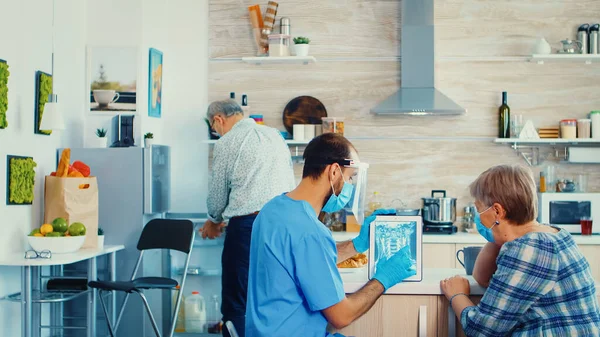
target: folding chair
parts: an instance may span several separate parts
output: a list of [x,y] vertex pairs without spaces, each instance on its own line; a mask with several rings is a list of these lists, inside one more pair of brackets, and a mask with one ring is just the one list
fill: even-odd
[[[162,337],[145,296],[143,290],[153,289],[172,290],[179,284],[176,280],[164,277],[147,277],[135,278],[143,257],[144,251],[152,249],[170,249],[180,251],[187,254],[184,271],[187,271],[189,264],[192,249],[195,235],[194,224],[189,220],[159,219],[153,219],[144,227],[137,245],[140,254],[131,277],[130,281],[89,281],[89,287],[98,289],[100,301],[104,312],[110,334],[110,336],[115,337],[115,332],[118,328],[129,296],[132,292],[138,294],[142,300],[152,324],[154,330],[157,337]],[[114,326],[110,321],[106,306],[102,295],[102,291],[120,291],[126,293],[117,321]],[[168,336],[173,337],[177,316],[179,310],[187,273],[184,272],[180,289]]]

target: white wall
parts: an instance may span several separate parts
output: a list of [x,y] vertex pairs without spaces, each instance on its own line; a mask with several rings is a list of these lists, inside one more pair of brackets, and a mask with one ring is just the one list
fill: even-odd
[[[140,58],[138,62],[137,121],[139,126],[138,139],[146,132],[154,133],[155,143],[172,146],[172,212],[206,212],[206,196],[208,173],[208,146],[201,141],[208,139],[206,127],[203,120],[207,104],[208,20],[208,1],[180,0],[112,0],[100,2],[92,0],[88,0],[87,17],[87,41],[89,45],[138,47]],[[162,118],[148,117],[148,54],[151,47],[163,51],[163,79]],[[91,116],[86,113],[86,139],[94,136],[94,130],[99,127],[109,128],[110,117]],[[107,18],[120,24],[106,25]],[[125,31],[124,35],[118,35]]]
[[[32,228],[41,224],[43,211],[43,176],[55,170],[56,160],[56,148],[64,146],[80,146],[82,142],[82,108],[83,100],[80,94],[84,75],[82,66],[85,41],[85,3],[75,0],[64,0],[56,1],[55,36],[55,89],[68,128],[67,132],[55,133],[51,136],[33,135],[34,107],[35,70],[51,73],[52,31],[52,0],[0,0],[0,8],[2,8],[0,58],[7,60],[10,67],[9,89],[8,128],[0,131],[0,221],[3,231],[0,237],[0,256],[12,252],[23,252],[25,244],[24,237]],[[32,156],[38,165],[36,171],[35,201],[33,206],[6,206],[5,194],[6,186],[6,158],[8,154],[15,155]],[[20,308],[18,304],[0,301],[0,336],[20,336]],[[18,291],[20,287],[20,273],[18,268],[0,268],[0,297]]]
[[[68,130],[49,136],[33,135],[35,70],[51,73],[52,29],[52,0],[0,0],[2,11],[0,57],[10,64],[8,128],[0,131],[0,222],[3,232],[0,236],[0,255],[12,252],[22,252],[25,246],[24,236],[34,227],[39,226],[43,215],[43,177],[56,169],[56,147],[83,147],[87,137],[93,137],[95,128],[109,126],[110,117],[91,116],[86,110],[88,86],[86,75],[86,46],[135,46],[139,47],[138,104],[139,133],[155,132],[156,142],[173,146],[172,204],[173,212],[205,212],[206,187],[208,174],[207,161],[208,146],[201,141],[208,138],[203,119],[207,105],[208,5],[206,1],[182,0],[109,0],[101,1],[55,0],[55,88]],[[8,154],[32,156],[38,164],[36,178],[34,206],[6,206],[5,195],[6,158]],[[163,110],[161,119],[147,117],[148,50],[151,46],[164,52],[163,95]],[[0,301],[0,336],[18,336],[20,332],[20,305]],[[20,289],[20,273],[18,268],[0,268],[0,297]]]

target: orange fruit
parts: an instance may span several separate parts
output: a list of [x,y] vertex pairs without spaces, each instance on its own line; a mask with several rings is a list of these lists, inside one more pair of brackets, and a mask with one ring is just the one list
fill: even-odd
[[33,236],[36,237],[43,237],[45,236],[40,233],[34,233]]
[[47,234],[53,232],[53,226],[50,224],[43,224],[40,228],[40,233],[45,236]]

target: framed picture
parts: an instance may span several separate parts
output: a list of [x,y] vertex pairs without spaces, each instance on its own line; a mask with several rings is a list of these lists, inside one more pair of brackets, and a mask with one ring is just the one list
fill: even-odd
[[8,79],[10,74],[9,70],[9,66],[5,60],[0,59],[0,129],[4,129],[8,127],[8,123],[6,115],[8,108]]
[[25,157],[9,155],[7,157],[7,171],[6,194],[6,205],[30,205],[33,203],[34,195],[35,171],[34,169],[37,165],[32,157]]
[[148,95],[148,115],[151,117],[161,118],[161,108],[162,86],[163,53],[156,49],[150,47],[149,56],[149,72],[148,76],[149,80]]
[[48,100],[48,96],[52,93],[52,75],[45,73],[41,71],[37,71],[35,75],[35,97],[34,120],[34,133],[42,135],[51,135],[53,130],[40,130],[41,123],[43,116],[45,104]]
[[90,111],[100,114],[105,114],[109,116],[124,112],[130,113],[137,111],[137,99],[136,99],[138,75],[138,49],[135,47],[115,47],[89,46],[87,50],[88,64],[88,73],[89,93]]

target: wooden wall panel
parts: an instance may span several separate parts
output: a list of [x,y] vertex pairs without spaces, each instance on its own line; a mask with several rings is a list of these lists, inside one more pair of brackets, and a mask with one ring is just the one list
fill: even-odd
[[[291,31],[293,36],[308,36],[311,40],[311,54],[320,57],[349,56],[355,57],[360,56],[396,56],[399,50],[400,2],[387,0],[337,0],[317,1],[295,0],[280,0],[276,23],[275,32],[279,32],[279,18],[284,17],[291,17]],[[257,51],[251,36],[251,25],[249,20],[247,6],[259,3],[264,14],[268,1],[260,2],[245,0],[210,0],[209,36],[210,42],[210,54],[211,58],[228,57],[253,56]]]
[[[227,98],[230,91],[248,94],[251,113],[264,114],[266,124],[283,130],[281,114],[288,101],[299,95],[312,95],[323,101],[330,115],[346,117],[346,134],[358,148],[361,158],[371,164],[369,172],[369,191],[379,191],[387,203],[399,197],[412,207],[421,206],[420,198],[428,195],[432,189],[446,189],[451,196],[458,197],[459,215],[463,206],[470,201],[467,188],[477,175],[492,165],[503,163],[525,163],[510,147],[490,143],[497,133],[497,109],[502,91],[508,91],[512,114],[521,114],[539,126],[555,125],[563,118],[582,118],[591,110],[600,110],[600,64],[559,63],[540,65],[517,58],[509,59],[502,56],[526,56],[535,36],[547,36],[550,42],[574,35],[574,29],[580,22],[593,22],[592,14],[600,12],[600,1],[571,0],[553,1],[436,0],[436,87],[469,110],[467,115],[448,117],[373,116],[369,110],[399,88],[401,64],[394,59],[399,55],[398,31],[400,1],[371,0],[319,1],[281,0],[280,15],[291,16],[293,35],[306,34],[314,40],[312,52],[321,61],[311,65],[250,65],[240,62],[214,60],[209,63],[209,100]],[[253,3],[241,0],[210,0],[210,40],[212,57],[239,57],[252,54],[254,49],[250,35],[246,6]],[[600,192],[600,172],[597,165],[571,165],[559,164],[559,176],[574,177],[580,173],[589,174],[589,190]],[[297,164],[296,173],[300,176],[302,166]],[[533,167],[536,177],[541,167]]]

